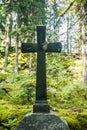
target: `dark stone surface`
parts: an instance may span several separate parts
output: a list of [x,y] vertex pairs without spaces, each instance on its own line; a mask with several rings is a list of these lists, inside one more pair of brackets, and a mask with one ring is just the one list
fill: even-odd
[[[24,53],[28,53],[42,51],[43,49],[43,51],[48,52],[61,52],[62,48],[62,44],[60,42],[56,42],[54,43],[43,43],[42,46],[41,50],[38,50],[38,48],[37,44],[29,43],[22,43],[21,46],[21,51]],[[45,45],[47,45],[46,49],[44,50],[44,44]]]
[[[46,79],[46,63],[45,63],[46,61],[45,52],[42,51],[42,43],[46,42],[45,41],[46,33],[46,26],[37,26],[37,42],[39,52],[38,50],[37,55],[37,65],[36,80],[36,101],[33,107],[33,111],[34,113],[37,112],[35,113],[39,112],[40,109],[40,112],[48,112],[48,107],[49,107],[47,103],[47,94]],[[44,107],[46,106],[47,108],[45,109]],[[45,105],[44,103],[43,101],[45,101]]]
[[26,115],[23,119],[15,129],[16,130],[69,130],[69,128],[66,122],[58,116],[52,112],[48,114],[44,113],[33,113]]
[[50,112],[50,108],[48,102],[47,101],[43,101],[39,100],[41,101],[36,101],[34,105],[33,106],[33,112],[36,113],[49,113]]

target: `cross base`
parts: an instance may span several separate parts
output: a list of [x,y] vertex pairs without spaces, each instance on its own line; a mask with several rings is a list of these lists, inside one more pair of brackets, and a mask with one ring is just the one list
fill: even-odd
[[44,101],[39,100],[38,102],[37,100],[33,106],[33,113],[49,113],[50,111],[49,105],[48,102],[43,100]]
[[28,114],[25,116],[24,117],[22,120],[15,129],[16,130],[69,130],[69,128],[67,122],[61,118],[53,112],[49,112],[51,113],[32,113]]

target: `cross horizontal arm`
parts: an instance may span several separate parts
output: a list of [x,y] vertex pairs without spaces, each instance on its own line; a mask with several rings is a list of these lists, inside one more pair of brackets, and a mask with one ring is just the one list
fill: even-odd
[[22,43],[21,45],[21,49],[22,53],[35,52],[37,52],[38,49],[37,44],[27,43]]
[[43,44],[42,48],[43,49],[39,50],[37,44],[26,43],[22,43],[21,47],[21,51],[24,53],[31,52],[39,52],[37,51],[41,52],[39,51],[52,52],[61,52],[62,46],[63,45],[59,42],[57,42],[55,43]]

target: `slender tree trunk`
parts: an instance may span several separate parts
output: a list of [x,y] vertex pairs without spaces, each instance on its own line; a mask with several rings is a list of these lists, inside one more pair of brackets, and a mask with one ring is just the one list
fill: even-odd
[[72,44],[71,46],[72,40],[72,36],[70,36],[70,53],[72,53]]
[[12,14],[10,14],[8,15],[7,24],[8,22],[7,27],[7,39],[6,43],[5,56],[5,60],[4,67],[6,71],[8,64],[8,59],[9,51],[9,47],[11,44],[11,38],[10,33],[12,29]]
[[87,75],[86,62],[86,36],[85,23],[85,11],[83,5],[82,7],[82,16],[83,14],[82,23],[82,65],[83,79],[83,87],[87,87]]
[[18,33],[16,37],[16,38],[15,51],[15,73],[18,73]]
[[[16,36],[15,47],[15,72],[17,75],[18,71],[18,53],[19,41],[19,34],[17,32]],[[17,23],[16,28],[17,30],[20,26],[20,14],[17,14]]]
[[8,60],[9,48],[9,41],[6,41],[6,45],[5,54],[5,60],[4,67],[6,71],[8,64]]
[[32,67],[32,53],[30,53],[29,56],[29,62],[30,60],[29,64],[29,68],[31,71]]
[[69,38],[69,13],[67,13],[67,50],[68,54],[70,51]]

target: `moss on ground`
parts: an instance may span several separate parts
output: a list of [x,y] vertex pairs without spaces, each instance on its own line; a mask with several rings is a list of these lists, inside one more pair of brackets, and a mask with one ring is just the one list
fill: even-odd
[[63,120],[64,118],[67,122],[69,126],[70,130],[86,130],[87,128],[87,110],[85,109],[81,111],[80,108],[74,107],[72,111],[72,109],[59,109],[57,112],[59,115],[63,117]]
[[32,106],[28,105],[30,106],[24,105],[17,105],[16,103],[16,105],[8,101],[0,100],[0,130],[14,130],[15,127],[23,117],[24,115],[28,113],[32,110]]
[[[81,80],[82,78],[82,72],[81,68],[82,66],[80,58],[76,59],[73,55],[57,54],[58,55],[53,54],[51,55],[47,54],[47,83],[48,101],[52,109],[53,110],[60,116],[67,121],[69,126],[70,130],[87,130],[87,89],[82,88]],[[14,58],[14,53],[10,54],[8,67],[6,71],[7,72],[3,71],[3,63],[4,57],[0,62],[0,130],[14,130],[15,126],[19,123],[25,114],[30,112],[31,110],[32,112],[32,104],[34,103],[35,97],[35,93],[36,79],[35,74],[36,76],[36,70],[35,55],[33,55],[32,60],[32,64],[33,68],[31,70],[28,68],[29,64],[27,61],[29,59],[29,55],[21,54],[19,56],[19,61],[20,65],[19,70],[19,74],[14,74],[13,70],[14,70],[13,64]]]
[[[14,130],[14,129],[19,122],[20,122],[24,115],[30,112],[31,110],[32,112],[32,105],[16,105],[8,101],[0,100],[0,104],[1,102],[0,107],[0,130]],[[70,107],[70,109],[60,109],[56,108],[55,110],[58,115],[62,117],[61,118],[65,119],[67,122],[69,126],[70,130],[86,130],[82,128],[87,128],[87,110],[85,109],[81,111],[78,110],[78,108],[73,108],[73,111]]]

